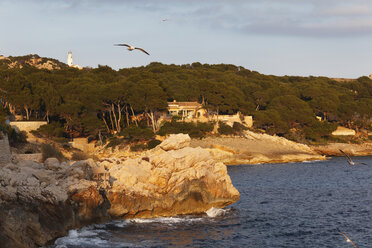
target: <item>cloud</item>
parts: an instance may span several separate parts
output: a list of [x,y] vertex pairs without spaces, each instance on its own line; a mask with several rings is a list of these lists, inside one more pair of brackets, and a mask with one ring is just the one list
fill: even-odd
[[157,14],[165,18],[169,18],[174,24],[208,28],[217,32],[221,29],[248,35],[253,34],[281,36],[331,37],[350,37],[372,35],[372,1],[368,0],[228,0],[135,0],[52,0],[14,0],[14,2],[23,2],[40,4],[45,8],[52,9],[56,12],[60,9],[76,11],[96,11],[116,11],[120,9],[129,9],[143,13]]

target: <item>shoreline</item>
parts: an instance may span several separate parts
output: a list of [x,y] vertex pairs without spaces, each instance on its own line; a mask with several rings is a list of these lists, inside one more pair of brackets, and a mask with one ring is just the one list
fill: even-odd
[[192,147],[199,147],[209,150],[214,160],[221,162],[227,165],[248,164],[273,163],[280,163],[297,162],[319,160],[325,160],[326,156],[320,154],[309,147],[309,146],[291,141],[281,137],[266,135],[268,134],[258,134],[248,131],[247,130],[244,137],[232,137],[228,136],[214,137],[208,137],[201,140],[197,139],[194,139],[190,142]]
[[247,131],[244,137],[232,137],[228,136],[214,137],[209,137],[202,139],[192,139],[191,146],[195,147],[199,146],[209,151],[214,159],[229,166],[240,164],[282,163],[299,162],[319,160],[326,160],[330,156],[343,156],[339,149],[341,149],[351,156],[372,156],[372,143],[355,144],[339,143],[331,143],[324,145],[306,145],[294,142],[281,137],[267,135],[265,134],[257,134]]
[[368,142],[360,144],[338,143],[331,143],[324,145],[312,145],[309,147],[318,153],[327,156],[343,156],[343,155],[340,151],[340,149],[344,151],[346,153],[351,156],[372,156],[372,143]]

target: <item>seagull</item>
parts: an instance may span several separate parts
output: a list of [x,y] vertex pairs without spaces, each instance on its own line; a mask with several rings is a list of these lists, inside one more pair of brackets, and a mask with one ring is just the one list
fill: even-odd
[[143,49],[138,47],[134,47],[130,45],[126,44],[113,44],[116,46],[125,46],[129,48],[126,48],[130,51],[133,51],[135,49],[139,50],[147,54],[147,55],[151,55]]
[[353,243],[351,244],[355,247],[353,248],[357,248],[356,244],[344,233],[338,229],[337,229],[339,233],[340,233],[346,238],[346,242]]
[[340,152],[346,157],[347,161],[349,164],[350,165],[352,166],[356,164],[359,164],[368,165],[362,162],[358,162],[356,163],[353,161],[352,160],[343,150],[339,149]]

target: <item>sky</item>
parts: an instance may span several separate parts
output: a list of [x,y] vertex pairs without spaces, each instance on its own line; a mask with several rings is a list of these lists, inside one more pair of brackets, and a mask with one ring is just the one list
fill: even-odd
[[[115,69],[145,66],[152,62],[160,62],[164,64],[190,64],[194,62],[213,64],[232,64],[265,74],[280,75],[321,76],[353,78],[372,74],[372,0],[130,0],[0,0],[0,54],[6,56],[20,56],[30,54],[37,54],[43,57],[55,58],[66,63],[68,51],[72,51],[75,64],[93,67],[100,65],[107,65]],[[145,49],[151,56],[136,50],[130,52],[123,47],[113,46],[118,43],[125,43]]]

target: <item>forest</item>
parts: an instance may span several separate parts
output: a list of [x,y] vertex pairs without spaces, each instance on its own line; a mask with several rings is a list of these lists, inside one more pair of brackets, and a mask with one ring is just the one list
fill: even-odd
[[[365,76],[348,82],[341,82],[325,77],[274,76],[261,74],[239,66],[224,64],[213,65],[197,63],[181,65],[168,65],[157,62],[151,63],[147,66],[115,70],[107,66],[101,66],[80,70],[63,66],[57,70],[38,69],[25,63],[21,68],[10,68],[5,60],[0,60],[0,95],[1,101],[0,116],[3,120],[6,115],[23,115],[25,120],[47,120],[53,130],[60,130],[70,135],[96,138],[100,135],[107,136],[122,132],[133,126],[152,129],[155,134],[161,128],[156,121],[159,114],[167,110],[167,101],[198,101],[209,111],[220,114],[232,114],[239,111],[245,115],[252,115],[254,120],[254,129],[299,141],[325,139],[339,125],[359,130],[371,130],[372,112],[372,80]],[[321,117],[322,121],[317,120],[317,116]]]

